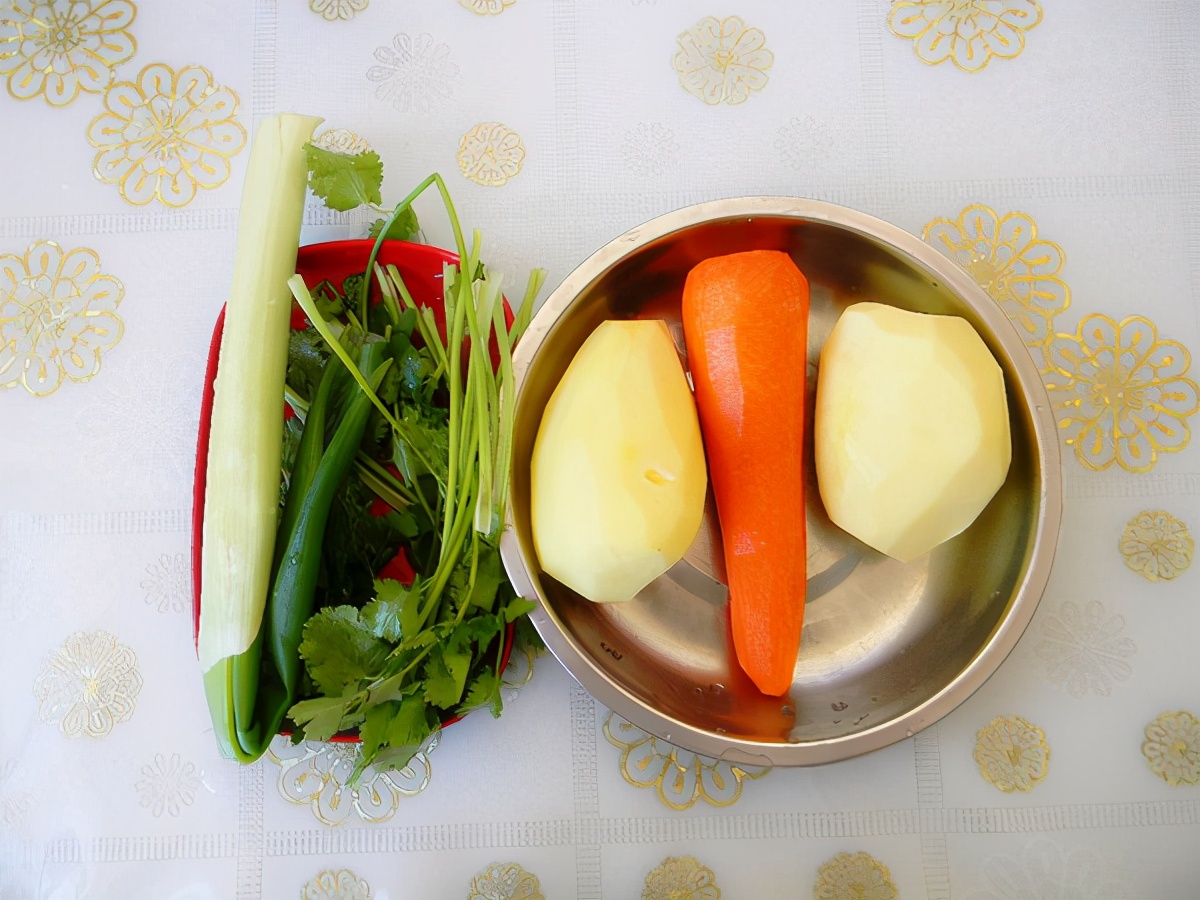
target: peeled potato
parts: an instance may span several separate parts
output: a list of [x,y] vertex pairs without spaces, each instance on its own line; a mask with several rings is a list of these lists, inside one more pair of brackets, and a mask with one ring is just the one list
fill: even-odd
[[531,469],[532,530],[536,554],[544,571],[593,602],[627,601],[682,558],[701,526],[707,483],[707,472],[695,404],[678,355],[665,323],[661,320],[605,321],[589,336],[572,361],[547,404],[534,445]]
[[1005,480],[1011,457],[1011,439],[1002,370],[970,323],[958,317],[919,314],[876,303],[858,303],[845,310],[825,344],[821,355],[815,413],[815,459],[820,495],[832,522],[868,545],[900,561],[910,561],[964,530],[976,519]]

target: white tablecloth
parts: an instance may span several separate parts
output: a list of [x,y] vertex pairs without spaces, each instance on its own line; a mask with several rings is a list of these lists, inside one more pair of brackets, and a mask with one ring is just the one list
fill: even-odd
[[[708,6],[676,0],[0,0],[0,553],[0,898],[22,898],[761,898],[1195,898],[1200,890],[1200,567],[1190,566],[1200,517],[1195,352],[1200,336],[1200,4],[1154,0],[745,0]],[[912,739],[857,760],[806,770],[743,771],[680,752],[609,715],[547,655],[517,654],[500,720],[477,714],[444,732],[404,773],[377,775],[349,791],[347,749],[277,742],[273,756],[247,768],[217,756],[192,644],[188,530],[199,395],[209,334],[229,283],[248,137],[262,116],[282,110],[322,115],[326,142],[366,141],[385,160],[385,202],[394,203],[432,170],[446,175],[464,222],[483,231],[485,254],[511,281],[544,264],[552,287],[597,246],[649,217],[696,201],[753,193],[821,198],[867,211],[923,236],[967,267],[1026,331],[1062,422],[1066,513],[1052,579],[1032,626],[1001,670],[960,709]],[[332,214],[310,202],[304,241],[363,234],[364,216]],[[421,205],[426,238],[437,244],[449,237],[435,204]]]

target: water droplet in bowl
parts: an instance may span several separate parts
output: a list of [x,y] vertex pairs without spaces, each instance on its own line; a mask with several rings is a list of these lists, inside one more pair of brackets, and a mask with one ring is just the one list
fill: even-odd
[[721,727],[717,727],[716,729],[715,727],[715,733],[722,734],[727,734],[726,729],[725,729]]
[[848,708],[848,704],[842,701],[838,701],[831,704],[831,708],[835,711],[842,711]]
[[714,683],[710,685],[709,690],[714,693],[719,693],[723,691],[725,686],[720,683]]

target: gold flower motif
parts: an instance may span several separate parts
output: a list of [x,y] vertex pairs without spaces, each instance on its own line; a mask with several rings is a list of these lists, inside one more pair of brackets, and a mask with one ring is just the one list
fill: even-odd
[[1190,712],[1181,711],[1173,713],[1164,713],[1146,727],[1142,751],[1154,773],[1172,786],[1200,784],[1200,720]]
[[484,186],[500,187],[521,171],[526,152],[519,134],[499,123],[480,123],[462,137],[457,155],[458,164],[463,175],[477,184]]
[[301,890],[301,900],[372,900],[372,892],[368,883],[348,868],[336,871],[323,871],[303,886]]
[[1116,464],[1132,472],[1149,472],[1156,464],[1160,453],[1182,451],[1191,440],[1187,419],[1200,409],[1200,393],[1195,382],[1185,377],[1190,367],[1190,353],[1181,343],[1159,339],[1155,325],[1143,316],[1132,316],[1118,323],[1106,315],[1094,314],[1083,318],[1075,334],[1056,334],[1046,349],[1046,382],[1059,417],[1059,426],[1067,445],[1073,447],[1079,463],[1093,470],[1104,470]]
[[1042,730],[1020,717],[997,717],[987,726],[979,731],[973,756],[982,776],[997,789],[1007,793],[1015,791],[1028,792],[1047,775],[1050,752]]
[[64,106],[74,101],[80,92],[101,93],[112,80],[114,67],[130,59],[136,50],[136,42],[127,29],[136,16],[136,8],[130,0],[13,0],[0,8],[0,76],[7,76],[7,90],[14,99],[27,100],[41,95],[48,105]]
[[177,818],[183,807],[194,803],[200,780],[198,771],[193,763],[181,759],[180,754],[174,753],[168,761],[163,754],[156,754],[153,763],[142,766],[142,777],[135,786],[140,796],[140,804],[151,810],[154,816],[160,817],[164,811]]
[[110,633],[99,631],[91,633],[79,632],[69,636],[49,660],[34,682],[33,690],[38,703],[38,715],[45,724],[58,724],[63,734],[70,738],[87,737],[100,738],[110,733],[116,724],[131,719],[142,684],[135,654]]
[[1070,306],[1070,290],[1060,275],[1066,256],[1058,244],[1040,239],[1036,222],[1027,213],[1011,212],[1002,217],[986,205],[972,205],[962,211],[957,220],[935,219],[925,226],[923,238],[965,269],[996,302],[1017,327],[1029,347],[1044,347],[1053,337],[1052,319]]
[[1164,510],[1144,511],[1130,520],[1125,527],[1120,543],[1120,551],[1128,567],[1149,581],[1172,580],[1190,566],[1194,554],[1195,542],[1186,524]]
[[917,56],[928,64],[938,64],[950,59],[963,71],[979,72],[994,58],[1015,58],[1024,50],[1025,34],[1042,20],[1041,0],[894,0],[888,19],[889,28],[897,37],[912,39]]
[[642,900],[720,900],[721,892],[716,883],[714,873],[692,856],[667,858],[657,867],[647,874],[641,896]]
[[343,825],[353,814],[364,822],[376,823],[386,821],[394,815],[402,798],[415,796],[427,788],[431,778],[429,755],[437,746],[438,737],[435,733],[403,770],[380,772],[368,766],[355,788],[346,786],[361,754],[361,745],[356,743],[325,743],[305,741],[295,745],[286,737],[275,738],[268,750],[268,757],[281,766],[277,788],[284,799],[298,805],[309,805],[317,819],[327,826]]
[[887,866],[866,852],[840,853],[820,867],[813,893],[814,900],[896,900],[898,893]]
[[344,128],[324,130],[313,139],[312,143],[319,148],[334,152],[346,154],[355,154],[371,150],[370,144],[354,132]]
[[538,878],[518,864],[511,863],[494,863],[473,878],[467,900],[545,900]]
[[465,8],[479,15],[497,15],[503,12],[507,8],[515,4],[516,0],[459,0],[460,4]]
[[760,29],[747,27],[742,19],[735,16],[720,19],[708,16],[678,36],[679,48],[673,60],[673,66],[684,89],[709,105],[743,103],[752,92],[761,90],[768,81],[767,71],[773,63],[773,53],[765,47],[765,35]]
[[177,71],[161,63],[143,67],[135,81],[116,82],[104,95],[106,111],[90,121],[88,139],[98,150],[93,163],[94,174],[103,183],[118,184],[122,198],[134,205],[147,205],[156,199],[168,207],[183,207],[195,197],[197,189],[212,190],[225,183],[231,172],[230,159],[244,148],[246,130],[237,121],[239,98],[232,89],[215,84],[207,68],[192,65]]
[[309,7],[312,12],[322,15],[327,21],[349,20],[357,13],[367,9],[370,0],[309,0]]
[[621,749],[620,768],[625,780],[636,787],[655,788],[662,804],[674,810],[687,809],[702,801],[713,806],[724,807],[732,805],[740,798],[744,780],[761,778],[769,772],[770,768],[738,765],[705,757],[676,747],[649,734],[610,712],[604,722],[603,731],[609,742]]
[[115,312],[123,296],[123,284],[112,276],[101,274],[99,256],[91,249],[76,249],[66,252],[55,242],[43,241],[31,245],[23,256],[0,255],[0,386],[11,387],[21,384],[31,395],[44,396],[54,392],[65,380],[85,382],[99,372],[102,354],[116,345],[123,335],[123,322]]

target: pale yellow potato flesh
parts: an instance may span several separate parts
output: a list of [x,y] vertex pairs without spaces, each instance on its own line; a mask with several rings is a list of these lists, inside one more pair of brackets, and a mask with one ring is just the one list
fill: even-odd
[[585,340],[547,403],[535,442],[531,466],[531,517],[535,549],[542,570],[586,598],[596,602],[625,602],[682,558],[697,535],[702,520],[707,484],[707,472],[696,408],[680,358],[663,320],[612,321],[604,322]]
[[1011,458],[1009,421],[1002,370],[974,328],[964,318],[916,313],[869,301],[849,306],[840,317],[821,352],[814,423],[815,457],[820,495],[829,516],[836,525],[870,546],[898,560],[909,562],[963,531],[979,516],[1006,478]]

